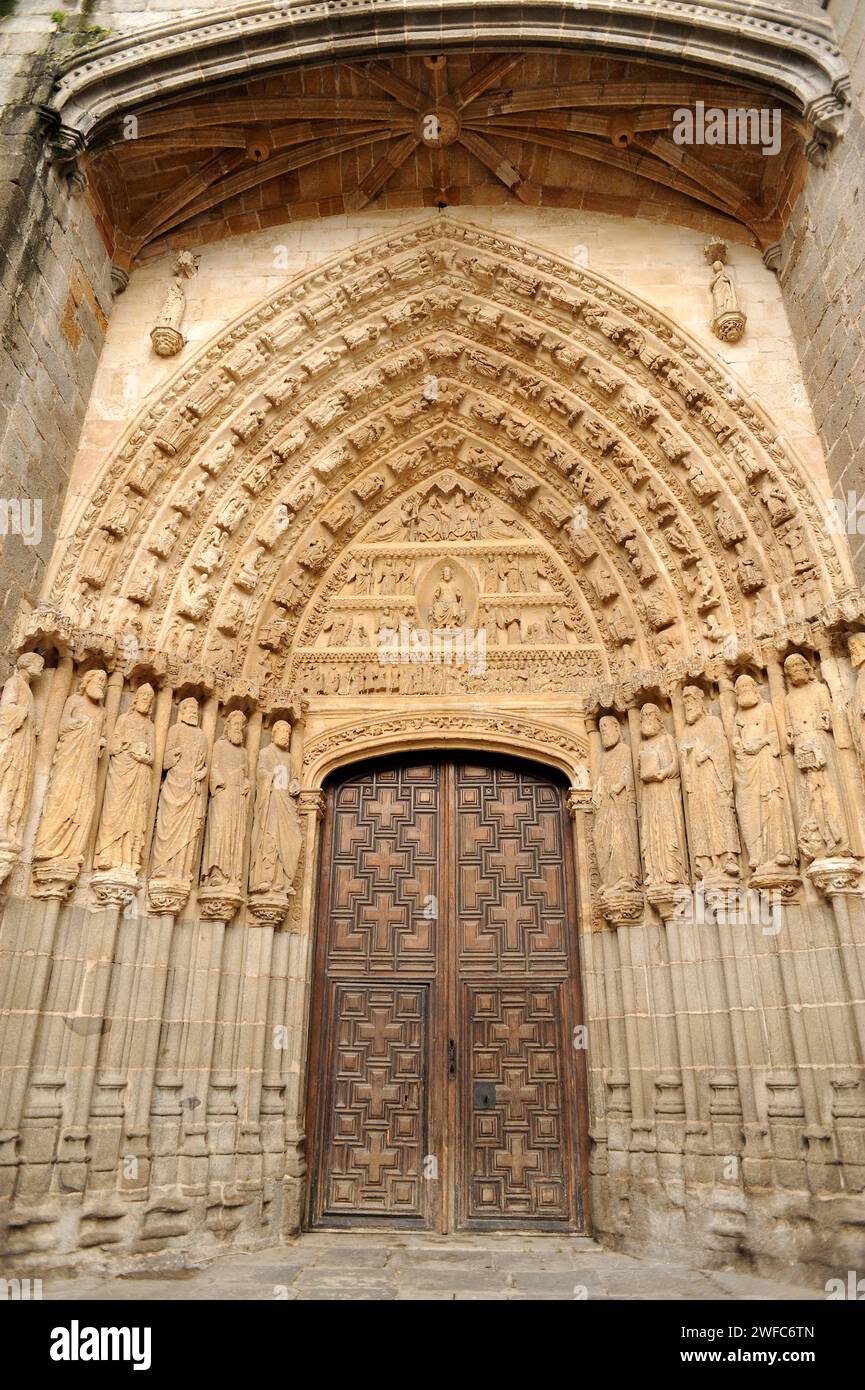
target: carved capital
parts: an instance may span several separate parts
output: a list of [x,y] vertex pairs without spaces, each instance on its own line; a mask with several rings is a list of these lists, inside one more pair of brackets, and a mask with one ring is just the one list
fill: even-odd
[[251,895],[248,903],[250,913],[258,925],[278,927],[282,924],[287,912],[289,904],[289,893],[255,893]]
[[314,816],[316,820],[321,820],[325,814],[326,798],[324,793],[317,789],[304,789],[298,794],[298,807],[301,812]]
[[140,885],[137,872],[130,868],[119,867],[115,869],[94,872],[91,879],[91,887],[97,902],[101,906],[122,907],[133,901]]
[[189,896],[190,886],[188,882],[156,878],[152,878],[148,883],[148,911],[156,915],[176,915],[182,910]]
[[625,926],[640,922],[643,916],[644,906],[643,894],[638,890],[619,890],[612,889],[602,891],[599,897],[599,905],[605,919],[613,926]]
[[862,861],[843,855],[813,860],[807,870],[807,875],[817,888],[828,896],[856,894],[863,895],[862,879],[863,867]]
[[687,901],[691,895],[691,890],[687,885],[665,884],[658,884],[645,889],[646,898],[664,920],[673,917],[681,908],[682,903]]
[[62,655],[70,654],[75,644],[76,633],[72,620],[49,603],[40,603],[35,610],[29,612],[19,620],[15,630],[15,647],[21,650],[29,645],[48,647],[53,647]]
[[751,876],[749,887],[779,897],[784,905],[793,904],[800,899],[802,884],[801,879],[793,869],[786,869],[770,866],[758,868]]
[[201,917],[207,920],[215,920],[230,921],[235,915],[243,900],[242,893],[231,885],[219,888],[211,887],[200,888],[198,894],[198,907]]
[[590,787],[574,787],[568,789],[566,797],[566,803],[569,814],[575,818],[580,813],[588,813],[592,811],[592,791]]
[[31,888],[32,895],[36,898],[65,900],[73,889],[80,873],[80,861],[69,862],[55,861],[33,864]]

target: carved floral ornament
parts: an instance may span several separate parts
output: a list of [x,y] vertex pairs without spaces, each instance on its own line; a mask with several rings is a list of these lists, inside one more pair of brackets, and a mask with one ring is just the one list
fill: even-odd
[[[54,567],[50,599],[77,628],[105,629],[124,641],[268,685],[320,676],[342,660],[327,644],[358,657],[385,618],[411,617],[422,564],[448,553],[468,569],[490,631],[498,620],[504,638],[495,662],[512,671],[531,630],[559,687],[724,651],[724,642],[759,643],[787,622],[812,623],[827,604],[853,594],[846,548],[824,526],[818,494],[790,448],[744,391],[677,327],[609,282],[525,243],[447,219],[434,219],[393,236],[380,237],[294,281],[207,346],[136,421],[107,464]],[[508,557],[536,572],[517,589],[507,575]],[[505,640],[512,607],[522,608],[517,641]],[[546,614],[525,616],[540,588],[548,600]],[[342,610],[338,639],[323,630],[336,608]],[[356,577],[366,564],[376,572],[366,593]]]

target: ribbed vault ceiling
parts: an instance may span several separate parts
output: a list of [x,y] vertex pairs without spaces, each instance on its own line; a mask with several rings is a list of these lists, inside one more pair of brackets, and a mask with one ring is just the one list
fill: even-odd
[[336,63],[213,88],[171,103],[155,102],[102,124],[83,157],[90,193],[117,263],[126,270],[145,249],[197,245],[298,219],[355,211],[371,204],[385,208],[516,203],[549,208],[578,208],[677,223],[722,233],[765,249],[777,241],[802,180],[807,127],[792,108],[784,109],[781,149],[767,158],[758,146],[680,145],[673,140],[674,112],[702,100],[708,107],[760,106],[764,98],[755,90],[658,64],[576,54],[533,52],[518,55],[458,53]]

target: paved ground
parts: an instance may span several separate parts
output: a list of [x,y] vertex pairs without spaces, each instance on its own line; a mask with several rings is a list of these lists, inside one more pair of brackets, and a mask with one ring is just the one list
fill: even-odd
[[437,1237],[424,1234],[309,1232],[290,1244],[250,1254],[228,1255],[198,1269],[109,1278],[44,1279],[44,1299],[93,1300],[510,1300],[707,1300],[824,1299],[825,1293],[724,1271],[697,1271],[607,1252],[587,1238],[527,1235]]

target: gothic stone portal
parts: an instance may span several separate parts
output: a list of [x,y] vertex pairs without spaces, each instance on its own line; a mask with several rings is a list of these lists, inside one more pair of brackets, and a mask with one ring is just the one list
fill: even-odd
[[466,1227],[581,1228],[585,1207],[581,1187],[585,1110],[582,1054],[570,1044],[580,1012],[576,920],[562,792],[548,777],[514,764],[475,760],[468,753],[455,760],[413,758],[352,772],[330,788],[322,857],[309,1113],[314,1118],[310,1220],[325,1225],[396,1223],[442,1230]]

